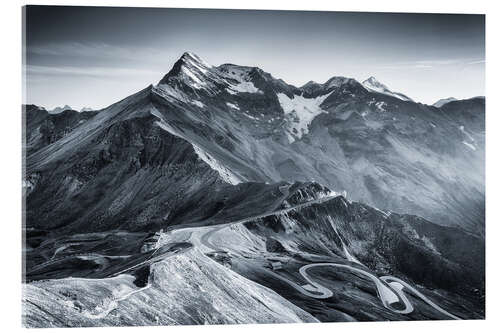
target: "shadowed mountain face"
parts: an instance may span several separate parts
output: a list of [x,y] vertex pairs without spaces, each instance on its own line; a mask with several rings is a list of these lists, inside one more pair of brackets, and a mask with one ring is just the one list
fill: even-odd
[[[34,168],[28,163],[29,169],[38,170],[67,157],[65,149],[88,151],[86,144],[96,151],[96,139],[104,150],[100,159],[106,159],[110,149],[119,149],[135,145],[137,154],[154,148],[143,139],[128,137],[136,132],[130,126],[149,127],[145,136],[162,131],[195,145],[229,169],[239,181],[273,182],[286,181],[317,181],[337,191],[347,191],[349,197],[385,209],[422,216],[438,224],[459,226],[474,233],[484,234],[484,98],[478,98],[448,103],[440,109],[399,99],[367,89],[353,79],[334,77],[323,84],[309,84],[299,89],[289,85],[256,68],[232,65],[210,66],[194,55],[186,53],[159,83],[110,107],[70,136],[28,159],[33,161],[42,155],[44,159]],[[122,146],[104,148],[117,144],[107,139],[108,134],[120,137]],[[65,142],[84,135],[86,140],[67,146]],[[91,126],[95,136],[85,135]],[[134,159],[149,163],[137,155]],[[131,119],[142,118],[141,124]],[[105,134],[96,132],[111,130]]]
[[[402,94],[393,92],[374,79],[361,84],[351,78],[333,77],[323,84],[310,82],[299,89],[257,68],[226,64],[214,68],[192,53],[185,53],[159,82],[100,111],[79,113],[70,109],[53,115],[35,106],[26,106],[26,264],[27,326],[57,326],[134,325],[119,313],[128,307],[143,309],[154,298],[175,305],[175,311],[189,314],[183,323],[259,322],[257,313],[269,313],[260,319],[267,322],[428,319],[449,319],[451,314],[417,294],[421,292],[459,317],[480,319],[484,314],[484,98],[448,102],[438,108],[417,103]],[[183,289],[190,290],[198,285],[215,292],[227,306],[220,317],[191,311],[202,304],[181,303]],[[231,291],[213,281],[214,276],[194,277],[199,270],[223,276],[247,293],[242,302],[254,310],[232,317],[228,314],[238,310]],[[158,313],[150,318],[138,312],[136,324],[177,323],[172,314]],[[179,290],[166,290],[164,284],[182,271],[191,277],[187,286],[179,279]],[[77,290],[96,295],[94,300],[80,298],[62,286],[69,278]],[[253,300],[272,297],[273,310],[261,309]],[[42,312],[63,313],[69,318],[39,319]],[[420,287],[416,292],[391,278],[390,274]],[[299,269],[310,264],[322,264],[310,268],[311,281]],[[346,272],[344,265],[363,270],[359,274]],[[96,311],[94,302],[111,305]],[[74,302],[70,311],[64,307],[64,300]],[[162,236],[151,243],[151,234],[157,232]],[[268,286],[273,294],[269,296],[259,285]],[[349,286],[345,284],[351,274],[355,278]],[[119,301],[113,298],[120,284]],[[410,301],[400,294],[405,289]],[[344,292],[331,293],[341,287]]]
[[58,140],[86,121],[94,116],[98,112],[94,111],[87,111],[82,113],[72,110],[66,110],[56,114],[52,114],[43,109],[33,105],[27,105],[23,108],[26,115],[26,137],[25,135],[27,154],[29,155],[35,151]]

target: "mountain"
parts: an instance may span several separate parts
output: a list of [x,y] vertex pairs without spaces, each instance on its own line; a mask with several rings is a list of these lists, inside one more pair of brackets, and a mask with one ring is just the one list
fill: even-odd
[[372,76],[364,81],[362,83],[365,88],[371,91],[372,91],[384,94],[398,98],[404,101],[413,101],[412,99],[405,95],[401,93],[392,91],[385,85],[379,82],[376,78]]
[[48,112],[51,114],[58,114],[65,111],[69,110],[73,110],[70,106],[66,105],[62,106],[64,107],[56,107]]
[[[367,90],[355,80],[342,77],[333,77],[323,84],[312,84],[305,88],[296,88],[257,68],[227,64],[216,67],[207,64],[195,55],[186,52],[160,82],[107,108],[52,144],[45,146],[27,158],[28,177],[43,178],[49,187],[42,186],[28,197],[28,202],[51,203],[57,188],[61,196],[57,205],[64,215],[74,204],[74,199],[62,189],[78,189],[91,178],[99,186],[99,180],[94,178],[107,166],[112,171],[114,162],[122,169],[126,160],[132,173],[149,165],[148,158],[160,158],[157,150],[165,147],[149,144],[150,137],[169,136],[175,141],[183,140],[194,156],[210,156],[211,166],[229,182],[318,182],[337,192],[347,191],[350,198],[387,210],[418,215],[439,224],[458,226],[482,236],[484,228],[484,99],[478,98],[448,103],[446,108],[437,109]],[[32,213],[38,224],[67,223],[53,216],[57,210],[38,211],[38,204],[34,204]],[[102,206],[94,213],[101,218],[107,217],[105,200],[90,200],[89,204]],[[32,134],[43,131],[43,127],[29,126],[28,137],[40,137]],[[84,196],[95,197],[89,185],[82,187]],[[87,214],[80,214],[80,219],[85,225],[90,207],[82,206]],[[99,189],[99,193],[111,201],[120,200]],[[117,186],[130,177],[116,178]],[[72,126],[64,126],[64,132],[71,130]],[[79,209],[71,209],[76,215]]]
[[94,111],[92,108],[88,107],[84,107],[79,111],[82,112],[89,112]]
[[73,110],[67,110],[53,114],[45,110],[45,108],[34,105],[23,105],[23,111],[26,116],[25,128],[26,132],[25,138],[26,142],[25,147],[27,150],[28,155],[37,150],[58,140],[86,121],[94,116],[95,112],[80,113]]
[[438,108],[449,102],[456,101],[457,101],[457,99],[453,97],[451,97],[447,98],[441,99],[434,103],[433,106],[438,107]]
[[[363,321],[378,320],[418,320],[464,318],[482,318],[484,314],[484,259],[484,242],[458,229],[441,227],[414,216],[389,214],[359,203],[352,203],[341,197],[327,197],[255,217],[220,225],[176,229],[160,235],[155,247],[149,252],[139,251],[148,234],[112,233],[75,234],[67,238],[52,239],[42,244],[43,254],[53,259],[32,267],[30,278],[37,280],[25,285],[24,293],[31,302],[26,303],[25,321],[30,327],[71,326],[97,326],[173,324]],[[388,297],[389,304],[379,301]],[[386,287],[385,281],[389,282],[392,288]]]
[[[65,111],[52,116],[35,106],[26,106],[26,173],[24,181],[26,228],[25,324],[32,327],[67,326],[274,322],[484,318],[484,97],[451,102],[437,108],[371,89],[353,79],[336,75],[322,84],[310,82],[301,87],[292,86],[257,67],[228,64],[212,66],[193,53],[184,53],[156,85],[151,85],[98,112]],[[48,318],[45,313],[61,314]]]
[[[199,64],[186,54],[155,88],[155,93],[183,108],[195,110],[185,115],[168,114],[166,121],[179,124],[183,131],[189,131],[190,140],[200,141],[223,156],[231,170],[246,174],[245,180],[258,181],[317,181],[339,191],[346,190],[353,199],[362,201],[383,209],[417,214],[437,223],[448,225],[460,225],[474,232],[482,233],[484,194],[483,166],[484,146],[472,147],[462,143],[471,141],[461,127],[479,143],[484,139],[484,131],[469,133],[466,127],[484,128],[484,105],[481,99],[472,99],[473,108],[469,112],[477,116],[471,124],[467,117],[450,120],[446,114],[426,106],[368,90],[355,80],[342,77],[333,77],[323,84],[312,84],[302,89],[291,86],[257,68],[226,64],[218,67]],[[193,128],[192,119],[212,129],[205,134]],[[465,170],[453,179],[448,178],[449,170]],[[191,87],[192,76],[205,85],[198,83]],[[213,145],[215,136],[222,144]],[[191,77],[184,72],[192,73]]]

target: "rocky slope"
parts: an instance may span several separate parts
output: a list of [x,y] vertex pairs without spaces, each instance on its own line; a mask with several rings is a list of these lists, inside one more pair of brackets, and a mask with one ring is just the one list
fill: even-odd
[[[25,323],[32,327],[231,323],[392,320],[419,320],[461,318],[482,318],[484,314],[484,259],[484,240],[460,230],[436,225],[417,217],[384,212],[356,202],[350,202],[341,196],[322,196],[318,186],[304,184],[294,193],[294,197],[316,193],[317,199],[310,197],[300,204],[225,224],[177,229],[162,233],[151,251],[140,254],[135,245],[144,241],[144,234],[119,234],[76,236],[43,245],[47,256],[52,258],[37,267],[38,281],[25,285]],[[394,299],[389,307],[379,300],[381,290],[359,274],[351,272],[347,268],[361,270],[384,282],[395,276],[404,280],[414,290],[391,283],[388,292],[401,288],[412,311],[403,311],[403,299]],[[311,271],[307,281],[301,269],[308,265],[325,262],[345,266],[340,268],[318,267]],[[321,295],[319,287],[324,288],[326,295]],[[382,282],[379,288],[389,288]]]
[[35,105],[26,105],[22,108],[25,115],[25,135],[24,137],[26,141],[25,146],[27,150],[27,155],[30,155],[35,151],[58,140],[89,119],[93,117],[96,113],[95,111],[90,111],[82,113],[72,110],[66,110],[56,114],[52,114],[46,111],[46,110]]
[[[297,88],[255,67],[227,64],[211,66],[195,55],[186,52],[160,81],[100,111],[79,112],[68,110],[55,115],[35,106],[26,106],[26,173],[24,184],[26,200],[25,293],[25,323],[29,326],[70,326],[274,322],[427,319],[450,319],[449,313],[418,295],[423,293],[460,318],[481,318],[484,314],[484,98],[452,101],[438,108],[417,103],[374,80],[362,84],[353,79],[335,76],[322,84],[311,82]],[[302,266],[321,264],[310,269],[310,282],[306,284]],[[224,308],[205,306],[220,295]],[[344,271],[343,264],[360,270],[365,277]],[[239,302],[230,301],[238,289],[244,290]],[[182,298],[186,293],[199,294],[201,290],[203,298]],[[389,294],[398,299],[394,308],[385,298]],[[413,285],[407,288],[392,278],[398,277]],[[227,277],[223,286],[214,280],[218,276]],[[179,287],[172,289],[168,281],[179,281]],[[43,312],[55,313],[53,317],[42,319]],[[167,305],[171,311],[153,310]],[[152,242],[158,232],[162,241]],[[94,295],[92,301],[83,294]],[[326,298],[317,297],[320,290]]]
[[139,287],[134,284],[134,277],[126,274],[114,278],[96,279],[68,278],[43,282],[36,282],[25,286],[24,293],[27,300],[24,305],[27,310],[24,317],[25,325],[32,327],[59,327],[177,325],[210,324],[318,322],[313,316],[266,288],[249,280],[221,265],[214,265],[211,259],[199,254],[185,253],[165,260],[155,265],[146,287]]
[[28,159],[29,176],[57,155],[63,159],[66,153],[55,150],[70,147],[74,152],[88,139],[73,145],[69,141],[73,138],[80,140],[89,131],[104,130],[116,122],[152,114],[167,130],[201,149],[225,166],[240,181],[274,182],[283,181],[316,181],[338,191],[346,190],[351,198],[385,209],[422,216],[438,224],[459,226],[482,235],[484,227],[484,99],[479,98],[448,103],[446,108],[436,108],[403,100],[367,89],[353,79],[334,77],[323,84],[310,83],[301,88],[294,87],[257,68],[232,65],[210,66],[194,55],[186,53],[159,83],[106,109],[72,136],[53,145],[38,154],[46,159],[35,164],[36,155]]

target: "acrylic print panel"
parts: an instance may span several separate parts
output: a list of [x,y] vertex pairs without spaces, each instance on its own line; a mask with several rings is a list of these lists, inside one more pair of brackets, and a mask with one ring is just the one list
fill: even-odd
[[24,235],[23,323],[29,327],[168,325],[475,319],[484,319],[485,271],[484,253],[485,180],[484,15],[459,15],[141,8],[26,6],[25,120]]

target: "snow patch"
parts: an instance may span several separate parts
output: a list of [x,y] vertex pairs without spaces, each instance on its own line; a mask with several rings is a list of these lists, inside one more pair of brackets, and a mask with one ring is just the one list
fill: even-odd
[[350,253],[345,245],[341,239],[344,254],[347,260],[351,262],[357,263],[357,264],[365,266],[358,260],[358,259],[351,254]]
[[258,89],[253,83],[254,82],[241,82],[239,83],[231,86],[228,90],[231,94],[240,93],[258,93],[262,94],[263,92]]
[[400,93],[391,91],[387,86],[383,84],[378,81],[373,77],[370,77],[370,78],[362,82],[362,84],[367,90],[375,92],[380,93],[397,98],[404,101],[412,101],[410,98]]
[[375,103],[376,106],[379,111],[385,112],[387,110],[384,107],[385,104],[386,106],[386,103],[382,101]]
[[228,102],[226,102],[226,104],[227,106],[237,110],[240,110],[240,108],[236,105],[232,103]]
[[193,54],[189,53],[189,54],[191,57],[192,58],[196,60],[196,61],[191,60],[193,59],[188,59],[186,62],[191,66],[195,67],[198,70],[203,74],[205,74],[208,72],[208,68],[209,68],[213,67],[200,58]]
[[466,131],[464,126],[462,125],[463,126],[459,126],[460,131],[465,135],[466,135],[469,140],[473,142],[475,141],[473,137]]
[[202,108],[205,106],[202,102],[195,100],[191,101],[190,103],[199,107]]
[[205,151],[193,143],[192,145],[195,151],[199,158],[209,165],[213,170],[217,171],[223,180],[227,183],[234,185],[241,183],[240,179],[230,170],[223,165],[216,159]]
[[192,82],[192,86],[197,89],[201,89],[204,85],[204,83],[197,75],[187,68],[186,67],[182,67],[182,71],[185,75],[189,77]]
[[154,87],[154,91],[159,95],[171,102],[176,102],[178,101],[183,102],[187,102],[189,99],[184,93],[166,84],[162,84]]
[[472,150],[475,151],[476,151],[476,147],[472,144],[465,141],[462,141],[462,143]]
[[[226,89],[229,93],[234,95],[240,93],[258,93],[262,94],[263,92],[258,89],[251,80],[249,74],[252,68],[230,65],[221,70],[221,74],[224,78],[228,79],[228,83],[229,87]],[[236,83],[232,82],[236,81]]]
[[259,119],[250,115],[246,113],[243,113],[245,116],[251,119],[255,120],[259,120]]
[[295,95],[290,99],[285,93],[278,93],[277,96],[280,104],[285,114],[288,118],[292,119],[290,129],[292,135],[288,136],[290,141],[293,142],[294,140],[293,136],[300,138],[309,131],[308,127],[314,118],[321,113],[325,111],[320,108],[320,106],[323,102],[332,92],[313,98],[306,98],[302,96]]
[[189,103],[197,106],[201,108],[205,106],[202,102],[197,100],[193,100],[181,91],[180,91],[165,84],[155,86],[154,91],[159,95],[171,102],[178,102]]

